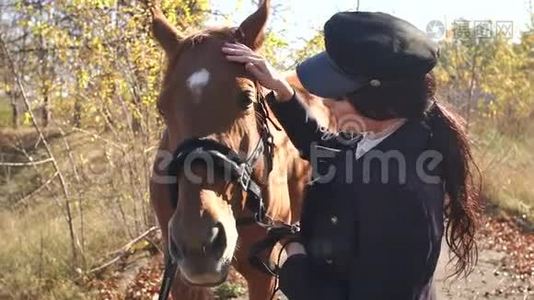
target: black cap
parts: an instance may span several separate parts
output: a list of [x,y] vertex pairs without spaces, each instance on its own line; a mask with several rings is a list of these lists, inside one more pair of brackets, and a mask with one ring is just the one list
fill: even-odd
[[438,45],[423,32],[408,22],[385,13],[361,12],[343,12],[335,15],[326,23],[324,27],[326,51],[306,60],[297,67],[297,74],[304,87],[310,92],[319,96],[333,98],[341,97],[353,92],[366,85],[380,86],[383,81],[422,77],[435,67],[439,54]]

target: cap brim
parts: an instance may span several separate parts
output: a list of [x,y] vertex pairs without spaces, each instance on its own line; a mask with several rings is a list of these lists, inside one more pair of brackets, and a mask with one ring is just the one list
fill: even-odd
[[365,84],[365,80],[352,77],[346,74],[336,66],[326,52],[324,52],[307,59],[297,66],[297,75],[304,88],[311,93],[318,96],[328,98],[339,98],[357,90]]

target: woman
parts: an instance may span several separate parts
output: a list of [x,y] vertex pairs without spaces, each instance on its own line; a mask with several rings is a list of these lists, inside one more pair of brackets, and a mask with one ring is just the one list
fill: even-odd
[[439,49],[423,33],[407,22],[386,14],[361,12],[345,12],[334,15],[325,25],[326,52],[305,60],[297,69],[298,77],[304,87],[313,94],[338,100],[332,108],[339,125],[348,121],[350,128],[359,127],[360,132],[349,134],[330,133],[320,127],[288,83],[270,67],[264,58],[242,45],[229,43],[222,49],[228,60],[244,64],[262,85],[274,91],[268,96],[269,104],[303,157],[312,162],[313,178],[305,199],[301,223],[301,239],[286,246],[287,258],[280,272],[280,287],[290,299],[388,299],[433,299],[432,279],[440,252],[441,241],[445,230],[447,243],[457,259],[457,274],[469,272],[476,261],[477,252],[474,238],[478,215],[478,199],[474,188],[472,171],[474,166],[466,136],[456,118],[434,99],[436,85],[430,72],[437,63]]

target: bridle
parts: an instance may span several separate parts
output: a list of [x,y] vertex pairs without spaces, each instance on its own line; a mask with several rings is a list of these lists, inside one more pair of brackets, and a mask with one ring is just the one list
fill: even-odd
[[[247,209],[253,213],[253,218],[241,218],[237,220],[237,225],[247,225],[252,224],[269,225],[269,221],[266,215],[265,205],[262,193],[262,188],[254,174],[254,168],[260,161],[263,156],[266,168],[266,174],[270,174],[273,168],[274,146],[274,139],[269,127],[270,122],[277,130],[281,130],[277,124],[270,117],[265,98],[261,92],[259,84],[256,84],[256,102],[254,102],[258,130],[260,137],[252,152],[246,158],[240,155],[229,147],[215,140],[208,138],[195,138],[189,139],[179,145],[167,170],[168,175],[172,178],[177,178],[183,170],[191,164],[194,160],[199,159],[213,163],[213,167],[226,173],[228,171],[230,176],[225,176],[226,179],[235,183],[247,194],[246,205]],[[178,181],[169,185],[171,198],[170,200],[173,207],[176,208],[178,200]]]
[[[269,127],[269,122],[278,130],[282,130],[270,117],[266,101],[259,86],[256,82],[256,102],[254,102],[258,128],[260,137],[254,149],[247,157],[243,157],[227,146],[208,138],[195,138],[189,139],[179,145],[167,170],[169,176],[176,179],[175,183],[169,184],[172,206],[176,209],[178,202],[178,184],[177,179],[181,172],[195,159],[202,159],[213,163],[213,167],[229,172],[229,180],[237,184],[246,194],[246,207],[254,216],[236,219],[237,226],[258,225],[268,230],[283,228],[293,229],[294,226],[273,220],[266,213],[266,206],[262,193],[262,188],[254,174],[254,168],[264,156],[267,175],[273,170],[274,146],[274,139]],[[177,268],[177,262],[166,252],[165,270],[159,295],[159,300],[167,300]],[[249,262],[262,271],[271,275],[274,274],[271,268],[259,258],[259,252],[272,245],[270,239],[268,243],[263,241],[254,246],[249,257]]]

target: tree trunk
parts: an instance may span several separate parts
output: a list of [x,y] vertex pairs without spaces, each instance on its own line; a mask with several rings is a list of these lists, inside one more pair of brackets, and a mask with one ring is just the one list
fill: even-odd
[[74,105],[74,109],[72,121],[73,126],[77,128],[81,128],[81,112],[82,108],[81,103],[79,97],[76,97]]
[[15,95],[10,95],[11,101],[10,106],[11,104],[12,112],[12,119],[11,124],[12,122],[12,128],[17,129],[19,128],[20,124],[20,114],[17,103],[16,102],[17,96]]
[[[45,40],[41,31],[39,34],[39,45],[40,49],[39,51],[40,69],[39,73],[41,82],[41,88],[43,100],[42,111],[42,126],[46,128],[49,124],[51,115],[50,112],[49,85],[47,81],[48,71],[48,63],[49,57],[48,52],[46,49]],[[40,17],[42,21],[46,21],[45,20],[43,9],[43,3],[39,2],[39,7]]]
[[44,98],[43,97],[42,116],[42,124],[44,128],[48,127],[50,120],[51,115],[50,110],[50,106],[48,93],[46,90],[43,94]]

